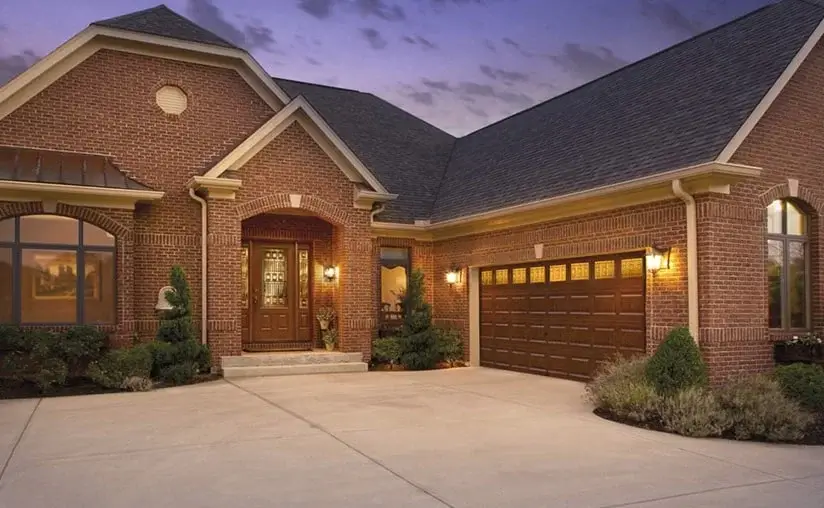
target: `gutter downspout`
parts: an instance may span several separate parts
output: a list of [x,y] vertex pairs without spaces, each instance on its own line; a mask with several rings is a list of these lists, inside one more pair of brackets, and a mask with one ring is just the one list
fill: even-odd
[[682,200],[686,206],[687,250],[688,304],[688,318],[689,330],[697,344],[699,341],[699,315],[698,266],[697,225],[697,219],[696,204],[693,196],[684,190],[680,179],[676,179],[671,182],[674,195]]
[[371,215],[371,219],[370,224],[374,224],[375,220],[375,216],[385,210],[386,205],[381,203],[382,204],[377,204],[370,214]]
[[201,209],[201,297],[202,301],[201,306],[201,344],[207,344],[207,284],[207,202],[202,198],[196,194],[194,189],[190,188],[188,193],[192,199],[200,203]]

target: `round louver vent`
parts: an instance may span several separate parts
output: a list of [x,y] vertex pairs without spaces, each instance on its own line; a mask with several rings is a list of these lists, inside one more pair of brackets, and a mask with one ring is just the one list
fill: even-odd
[[181,89],[179,87],[167,85],[159,89],[156,94],[156,103],[167,114],[179,115],[187,109],[188,99],[186,93]]

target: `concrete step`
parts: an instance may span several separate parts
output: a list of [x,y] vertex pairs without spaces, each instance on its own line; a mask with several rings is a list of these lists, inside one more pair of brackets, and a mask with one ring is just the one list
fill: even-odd
[[346,353],[335,351],[330,352],[324,351],[306,351],[300,352],[254,353],[246,353],[242,355],[222,357],[222,368],[247,367],[282,366],[307,365],[352,363],[357,363],[363,360],[361,353]]
[[314,374],[347,373],[364,372],[368,372],[368,365],[364,362],[343,362],[341,363],[321,363],[293,365],[272,365],[237,367],[223,367],[223,376],[227,379],[249,377],[272,376],[280,376]]

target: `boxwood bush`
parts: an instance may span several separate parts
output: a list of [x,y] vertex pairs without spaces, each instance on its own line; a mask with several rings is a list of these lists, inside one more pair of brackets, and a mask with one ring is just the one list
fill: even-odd
[[673,329],[659,346],[649,361],[646,368],[646,375],[648,379],[660,394],[671,395],[688,388],[706,386],[708,382],[708,370],[699,350],[688,329],[682,327]]
[[806,409],[818,412],[824,412],[824,366],[800,363],[780,366],[775,369],[775,377],[785,394],[802,405]]

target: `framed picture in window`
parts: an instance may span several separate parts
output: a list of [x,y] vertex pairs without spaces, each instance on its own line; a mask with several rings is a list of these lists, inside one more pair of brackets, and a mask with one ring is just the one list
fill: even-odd
[[[78,281],[77,276],[77,261],[75,252],[47,252],[43,251],[32,254],[33,263],[28,267],[31,271],[32,283],[32,297],[36,300],[72,300],[77,298]],[[89,299],[96,299],[100,297],[101,276],[102,270],[99,262],[95,263],[87,263],[85,267],[85,275],[84,298]]]

